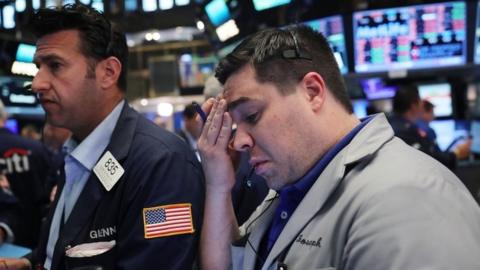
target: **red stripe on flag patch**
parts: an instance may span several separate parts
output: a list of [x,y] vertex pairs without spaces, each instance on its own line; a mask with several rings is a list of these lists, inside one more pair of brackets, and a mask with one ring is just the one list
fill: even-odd
[[194,231],[191,210],[191,204],[184,203],[182,204],[178,204],[166,205],[148,208],[143,208],[144,232],[145,238],[152,238],[182,234],[193,233]]

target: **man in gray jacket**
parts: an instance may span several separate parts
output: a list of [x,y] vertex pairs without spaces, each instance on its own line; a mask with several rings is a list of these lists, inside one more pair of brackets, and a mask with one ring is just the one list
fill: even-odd
[[[218,65],[216,75],[226,88],[220,98],[207,101],[202,108],[209,114],[198,143],[207,184],[204,224],[202,229],[201,252],[203,269],[356,269],[360,270],[411,269],[480,269],[480,208],[458,178],[445,167],[427,155],[409,146],[395,136],[384,115],[380,114],[360,120],[354,115],[344,84],[333,55],[324,37],[307,27],[300,26],[287,29],[265,30],[246,39]],[[250,163],[258,174],[264,177],[272,190],[263,203],[246,223],[239,228],[233,214],[230,191],[234,183],[234,173],[226,152],[229,142],[239,151],[247,151],[251,156]],[[232,142],[230,138],[232,122],[238,126]]]

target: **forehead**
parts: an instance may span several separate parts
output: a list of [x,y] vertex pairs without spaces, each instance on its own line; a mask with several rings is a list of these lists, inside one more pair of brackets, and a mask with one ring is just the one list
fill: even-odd
[[275,84],[270,82],[258,82],[254,68],[250,65],[246,65],[230,76],[225,83],[222,96],[227,102],[228,110],[232,112],[235,108],[242,107],[238,105],[247,104],[264,104],[269,102],[282,96],[281,92]]
[[66,53],[79,52],[79,32],[76,30],[65,30],[46,35],[38,39],[37,44],[37,49],[35,53],[35,59],[45,54],[49,54],[53,52],[58,53]]
[[229,77],[225,83],[224,87],[223,96],[228,102],[234,101],[240,97],[252,97],[261,94],[262,91],[259,91],[263,84],[260,84],[256,79],[255,71],[250,65],[246,65],[234,73]]

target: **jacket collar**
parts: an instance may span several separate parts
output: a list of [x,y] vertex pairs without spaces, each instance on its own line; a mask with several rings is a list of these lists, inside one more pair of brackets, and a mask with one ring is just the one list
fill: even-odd
[[[266,259],[263,269],[267,269],[282,252],[289,247],[301,231],[315,216],[320,211],[327,201],[329,197],[333,194],[344,178],[347,165],[359,162],[375,153],[386,143],[394,137],[393,131],[384,114],[378,114],[361,130],[343,150],[338,153],[322,173],[297,208],[283,230]],[[258,229],[263,232],[260,236],[256,236],[260,240],[255,239],[255,243],[254,247],[258,248],[260,241],[267,229],[262,227]],[[270,222],[264,219],[265,227],[268,227]],[[268,218],[272,219],[273,213],[269,213]],[[247,267],[247,260],[245,263],[245,269],[254,269]],[[274,210],[269,210],[269,212],[274,212]]]
[[[88,223],[102,197],[107,193],[97,176],[92,172],[72,211],[69,218],[64,226],[62,234],[60,235],[56,245],[52,262],[52,269],[57,269],[62,260],[65,252],[64,248],[66,244],[72,243],[81,231]],[[139,115],[125,102],[121,113],[108,145],[104,152],[110,151],[115,158],[122,164],[128,154],[133,138]],[[54,211],[50,211],[50,215],[49,220],[52,220]],[[56,205],[51,208],[55,209]]]

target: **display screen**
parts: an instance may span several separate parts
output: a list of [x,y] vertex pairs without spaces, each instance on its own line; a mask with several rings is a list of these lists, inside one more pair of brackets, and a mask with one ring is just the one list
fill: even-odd
[[267,9],[268,9],[282,5],[288,4],[292,1],[290,0],[253,0],[253,2],[255,10],[260,11]]
[[472,140],[471,151],[477,154],[480,154],[480,120],[475,120],[471,122],[470,134],[472,135]]
[[209,19],[214,26],[218,26],[229,20],[231,18],[230,15],[229,9],[224,0],[213,0],[205,6],[205,11]]
[[17,49],[16,54],[16,59],[17,61],[30,63],[33,62],[34,55],[36,50],[36,46],[22,43],[20,43]]
[[363,99],[359,99],[357,100],[352,100],[352,104],[354,113],[358,118],[363,118],[367,116],[368,114],[367,109],[369,105],[369,103],[367,100]]
[[303,22],[312,28],[317,31],[323,34],[327,39],[333,52],[340,70],[343,75],[348,72],[347,56],[346,51],[344,31],[343,22],[341,16],[333,16],[329,17]]
[[360,83],[366,96],[368,100],[385,99],[393,98],[398,87],[386,85],[384,81],[380,78],[372,78],[368,79],[364,79],[360,80]]
[[439,83],[435,84],[431,84],[419,85],[418,88],[421,99],[429,100],[434,106],[434,117],[447,117],[451,116],[453,111],[452,106],[451,89],[451,85],[447,83]]
[[462,2],[446,2],[433,4],[355,12],[353,16],[355,67],[355,72],[380,72],[384,71],[433,68],[466,64],[466,4]]
[[475,46],[474,57],[474,61],[476,64],[480,64],[480,0],[477,4],[476,24],[475,33]]
[[183,87],[190,87],[203,86],[208,77],[213,76],[216,65],[218,62],[218,58],[212,55],[208,56],[200,56],[188,54],[185,54],[180,57],[179,62],[180,86]]
[[465,139],[468,137],[468,128],[459,121],[448,119],[450,120],[435,120],[429,123],[429,125],[435,132],[436,136],[436,142],[442,151],[448,151],[455,143]]

